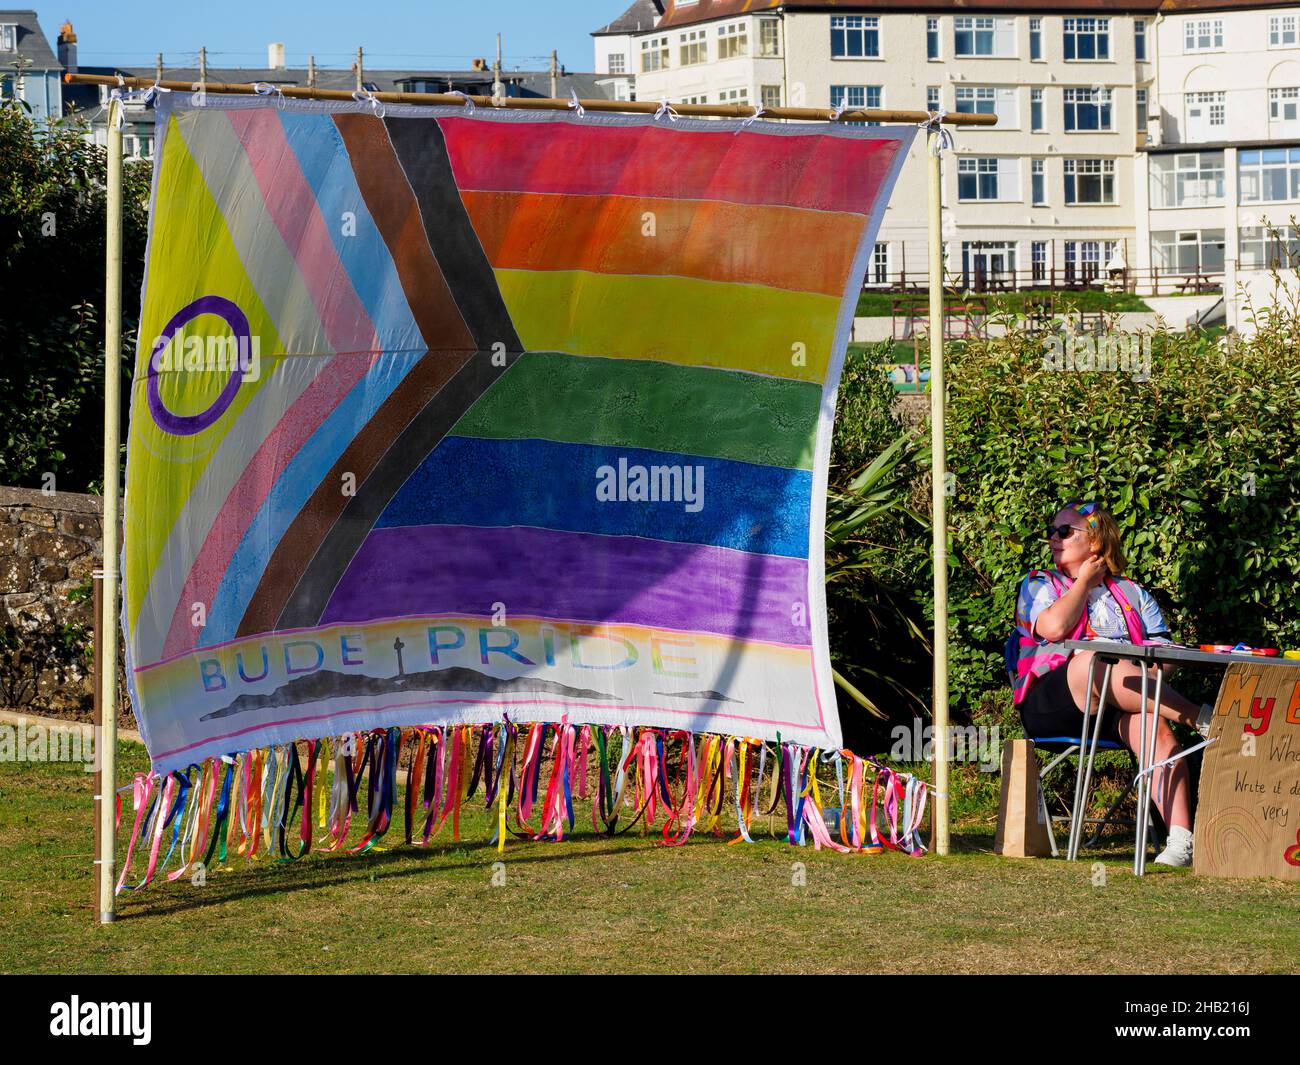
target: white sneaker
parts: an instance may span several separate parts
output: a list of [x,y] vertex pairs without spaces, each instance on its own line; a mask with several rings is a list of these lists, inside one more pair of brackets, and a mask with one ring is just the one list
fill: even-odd
[[1175,827],[1170,830],[1169,836],[1165,849],[1153,860],[1155,864],[1159,864],[1171,867],[1186,867],[1192,865],[1193,855],[1193,835],[1187,828]]

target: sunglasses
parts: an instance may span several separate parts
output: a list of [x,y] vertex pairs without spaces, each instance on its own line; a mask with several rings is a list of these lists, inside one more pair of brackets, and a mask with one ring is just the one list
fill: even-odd
[[1056,526],[1048,525],[1046,532],[1049,540],[1055,536],[1059,536],[1062,541],[1067,540],[1076,532],[1080,532],[1085,531],[1079,527],[1067,524]]

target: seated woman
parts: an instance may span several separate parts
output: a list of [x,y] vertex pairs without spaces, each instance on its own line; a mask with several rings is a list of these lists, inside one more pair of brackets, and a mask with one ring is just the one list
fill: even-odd
[[[1125,642],[1168,641],[1167,626],[1153,597],[1144,588],[1121,578],[1126,566],[1115,518],[1093,502],[1072,501],[1057,513],[1047,528],[1053,569],[1032,571],[1020,585],[1016,620],[1021,646],[1015,700],[1028,737],[1080,736],[1094,652],[1054,654],[1038,649],[1049,643],[1097,637]],[[1189,771],[1184,759],[1158,772],[1152,791],[1169,833],[1167,847],[1154,861],[1169,866],[1187,866],[1192,860]],[[1142,670],[1135,662],[1122,660],[1113,666],[1100,736],[1138,750],[1141,728]],[[1207,733],[1213,707],[1196,705],[1167,685],[1163,687],[1156,741],[1156,762],[1165,760],[1180,750],[1168,722],[1175,721]],[[1093,708],[1098,707],[1105,669],[1099,665],[1094,676]]]

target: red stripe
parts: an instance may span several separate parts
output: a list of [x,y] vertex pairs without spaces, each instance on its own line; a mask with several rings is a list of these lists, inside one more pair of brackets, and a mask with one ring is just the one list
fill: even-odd
[[685,130],[668,125],[638,126],[578,125],[554,122],[499,122],[454,117],[440,120],[458,185],[465,190],[703,199],[868,214],[889,175],[900,144],[892,138],[866,139],[815,133],[784,135],[750,132]]

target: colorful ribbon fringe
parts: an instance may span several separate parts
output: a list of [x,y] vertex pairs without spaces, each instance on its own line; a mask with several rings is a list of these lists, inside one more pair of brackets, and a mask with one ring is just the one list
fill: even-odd
[[[140,772],[124,790],[132,792],[134,819],[116,891],[146,887],[174,863],[168,882],[243,857],[294,861],[316,848],[334,852],[344,848],[365,780],[367,829],[349,853],[373,850],[390,830],[401,764],[407,767],[404,840],[407,844],[426,848],[451,821],[451,839],[460,840],[460,809],[482,789],[485,808],[497,812],[493,841],[502,852],[507,834],[531,840],[563,840],[575,826],[574,798],[587,799],[592,780],[591,821],[597,834],[621,835],[639,824],[646,833],[662,818],[661,843],[679,847],[697,830],[720,835],[729,785],[739,832],[729,843],[752,842],[755,822],[785,806],[785,837],[791,845],[811,844],[845,853],[878,854],[889,848],[916,857],[926,852],[919,833],[927,797],[926,782],[845,750],[824,752],[791,744],[660,729],[542,723],[522,726],[506,720],[499,724],[381,729],[214,758],[165,776]],[[837,833],[825,823],[823,789],[834,787]],[[147,866],[139,883],[128,884],[137,851]],[[829,765],[835,773],[833,786],[819,778]]]

